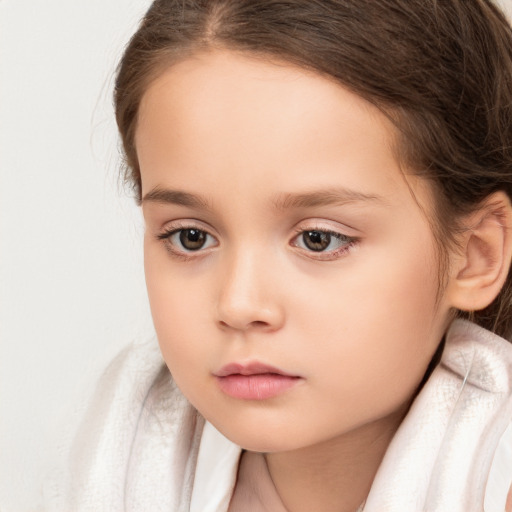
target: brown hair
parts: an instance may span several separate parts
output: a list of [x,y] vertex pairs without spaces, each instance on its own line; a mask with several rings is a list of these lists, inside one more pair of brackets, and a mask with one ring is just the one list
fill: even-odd
[[[140,201],[140,172],[134,140],[140,101],[149,84],[172,63],[200,50],[223,48],[280,59],[330,77],[377,106],[394,121],[400,135],[398,150],[407,170],[419,174],[432,182],[436,191],[436,227],[441,245],[453,241],[459,216],[474,210],[490,193],[503,189],[512,199],[512,30],[500,10],[488,0],[157,0],[151,6],[128,46],[118,69],[115,91],[116,118],[122,139],[126,165],[126,175]],[[490,306],[471,315],[477,323],[505,337],[512,336],[512,276],[511,272],[501,293]]]

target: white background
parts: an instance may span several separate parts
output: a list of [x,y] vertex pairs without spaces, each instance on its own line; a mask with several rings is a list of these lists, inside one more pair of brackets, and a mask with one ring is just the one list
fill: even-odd
[[55,444],[59,443],[63,424],[71,427],[77,416],[72,413],[85,400],[100,371],[121,346],[136,338],[153,336],[144,287],[141,246],[142,225],[137,208],[118,178],[119,161],[111,95],[115,66],[128,39],[149,4],[149,0],[0,0],[0,509],[4,512],[40,510],[40,488],[45,468],[56,460]]
[[[149,5],[149,0],[0,0],[0,512],[20,512],[41,510],[40,488],[46,468],[54,462],[63,424],[71,428],[78,417],[73,413],[86,399],[102,367],[125,343],[153,335],[144,289],[141,246],[142,224],[138,209],[120,183],[116,132],[110,100],[115,65],[137,22]],[[507,9],[512,15],[512,0],[501,0]]]

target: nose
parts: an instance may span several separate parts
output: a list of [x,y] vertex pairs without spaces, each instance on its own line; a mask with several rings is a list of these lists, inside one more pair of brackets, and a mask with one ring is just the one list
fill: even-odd
[[220,287],[217,309],[218,323],[222,328],[243,331],[254,329],[266,331],[274,331],[280,329],[284,324],[285,318],[284,305],[280,299],[280,290],[274,272],[272,262],[249,250],[243,250],[225,263],[226,267],[219,277]]

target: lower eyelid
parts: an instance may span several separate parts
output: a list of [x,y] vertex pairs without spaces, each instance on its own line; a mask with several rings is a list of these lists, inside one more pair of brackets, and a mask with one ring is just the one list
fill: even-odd
[[[302,227],[296,230],[290,244],[312,259],[323,260],[335,259],[350,251],[360,240],[360,238],[352,236],[323,227],[313,226],[311,227]],[[168,227],[163,231],[155,234],[155,238],[164,243],[168,252],[174,256],[184,260],[196,258],[209,249],[219,245],[217,238],[201,226],[194,224],[183,223]],[[342,242],[341,247],[323,251],[316,251],[298,246],[295,242],[301,235],[309,231],[317,231],[327,233]],[[175,243],[171,242],[171,238],[180,232],[188,229],[195,229],[204,232],[215,243],[208,242],[207,247],[196,250],[188,250],[185,248],[181,248]]]
[[358,240],[352,238],[347,244],[340,247],[334,250],[322,252],[304,251],[310,258],[318,260],[322,260],[326,261],[339,259],[352,250],[357,244]]
[[[338,232],[323,228],[316,227],[312,228],[302,228],[296,231],[296,235],[292,238],[291,245],[297,248],[306,256],[312,259],[319,260],[333,260],[343,256],[346,253],[353,249],[356,244],[360,242],[360,238],[351,236]],[[315,251],[305,248],[299,246],[295,241],[307,231],[317,231],[327,233],[339,240],[345,241],[342,246],[335,249],[320,251]]]

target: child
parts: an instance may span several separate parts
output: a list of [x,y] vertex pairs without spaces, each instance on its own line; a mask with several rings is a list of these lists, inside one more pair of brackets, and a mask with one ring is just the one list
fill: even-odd
[[118,72],[115,95],[116,114],[126,157],[127,175],[141,205],[146,224],[145,269],[150,302],[161,354],[148,346],[131,347],[109,369],[78,440],[69,511],[211,511],[464,512],[512,510],[507,494],[512,478],[512,462],[504,433],[512,420],[512,345],[511,282],[512,230],[512,33],[501,12],[488,0],[156,0],[126,50]]

